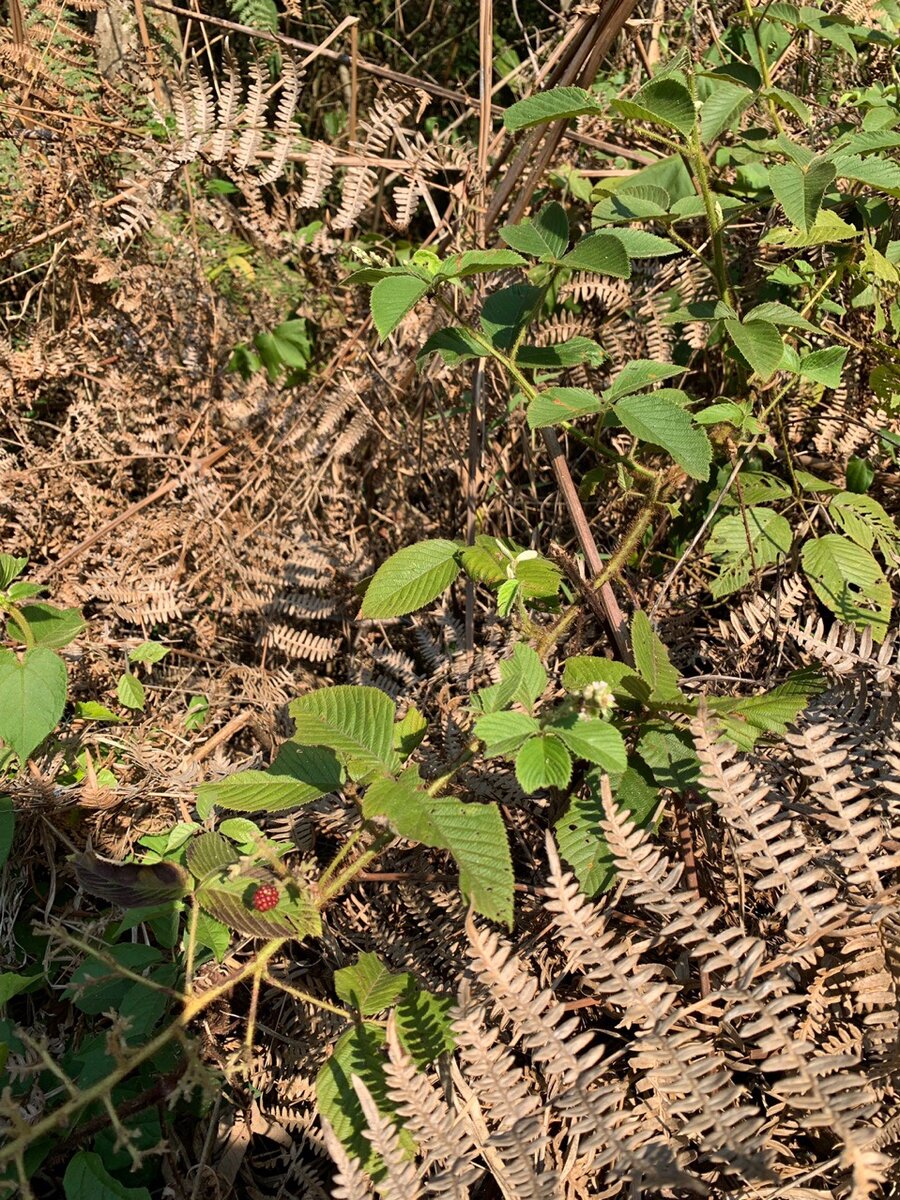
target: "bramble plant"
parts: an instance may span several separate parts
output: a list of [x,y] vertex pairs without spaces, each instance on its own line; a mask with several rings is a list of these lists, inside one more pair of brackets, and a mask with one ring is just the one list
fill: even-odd
[[[154,1074],[183,1070],[186,1025],[241,982],[251,987],[245,1050],[252,1045],[260,989],[265,983],[349,1023],[316,1080],[319,1109],[345,1147],[377,1177],[382,1170],[352,1076],[362,1077],[378,1110],[401,1126],[385,1082],[386,1046],[394,1032],[419,1067],[454,1048],[449,999],[365,952],[334,976],[334,1000],[310,995],[272,973],[271,961],[287,941],[322,938],[324,912],[389,848],[415,843],[450,855],[464,902],[478,915],[513,928],[517,880],[503,807],[465,796],[464,771],[476,760],[507,759],[525,796],[546,795],[555,843],[586,896],[595,897],[615,885],[615,860],[603,831],[603,788],[640,828],[656,829],[666,798],[698,788],[699,760],[687,730],[692,719],[710,716],[722,737],[743,751],[785,731],[824,683],[816,671],[796,670],[761,695],[721,695],[681,677],[647,610],[623,616],[614,590],[665,522],[679,522],[671,568],[658,589],[657,609],[692,550],[705,545],[710,605],[791,564],[798,565],[817,600],[844,623],[883,641],[894,607],[887,571],[900,565],[900,534],[892,516],[868,492],[874,476],[866,460],[848,456],[843,488],[796,465],[785,430],[787,405],[838,387],[858,344],[834,323],[850,309],[872,310],[874,338],[855,364],[887,408],[900,400],[900,240],[895,239],[900,115],[894,84],[845,98],[854,115],[799,141],[796,129],[813,123],[806,100],[773,84],[771,64],[802,30],[840,54],[888,44],[894,36],[813,7],[777,3],[746,9],[699,62],[682,51],[627,100],[566,86],[520,100],[504,116],[511,132],[594,114],[636,123],[663,156],[651,165],[593,188],[590,216],[549,196],[534,215],[498,230],[504,246],[444,255],[420,248],[398,265],[361,250],[349,283],[370,286],[371,317],[381,340],[391,337],[419,302],[429,301],[447,320],[417,351],[420,367],[436,354],[449,368],[477,364],[510,396],[511,422],[524,413],[538,466],[543,445],[584,558],[570,571],[545,547],[479,533],[469,545],[453,531],[397,550],[362,587],[361,620],[401,619],[433,603],[462,578],[489,594],[510,636],[497,681],[467,694],[456,711],[470,740],[458,758],[429,773],[427,718],[372,686],[318,687],[289,704],[294,730],[269,766],[199,785],[194,817],[140,839],[134,862],[113,864],[87,851],[75,860],[81,889],[126,911],[91,948],[63,935],[86,958],[67,984],[84,1013],[118,1013],[114,1039],[78,1048],[60,1068],[71,1085],[64,1099],[0,1155],[22,1179],[49,1150],[53,1132],[95,1102],[115,1114],[132,1071],[147,1088]],[[682,255],[703,269],[709,296],[683,306],[673,295],[668,324],[696,338],[678,343],[674,361],[610,361],[602,332],[552,343],[541,330],[561,307],[560,288],[575,272],[628,279],[637,265]],[[18,579],[26,562],[0,555],[0,604],[18,650],[0,649],[0,738],[23,763],[63,716],[66,666],[57,653],[82,627],[80,614],[35,600],[41,589]],[[356,828],[324,864],[263,827],[262,818],[308,805],[340,794]],[[236,350],[230,366],[245,377],[265,368],[272,380],[306,371],[313,353],[306,324],[298,317]],[[601,485],[635,512],[617,547],[600,555],[583,499]],[[265,940],[254,960],[204,993],[191,990],[199,966],[226,959],[234,934]],[[609,625],[613,657],[566,653],[567,640],[582,617],[600,617]],[[115,1117],[116,1150],[139,1160],[158,1132],[152,1121],[129,1134]],[[123,706],[143,709],[144,689],[129,665],[117,688]],[[754,231],[752,266],[731,254],[730,233]],[[599,390],[565,381],[572,368],[609,371]],[[72,1160],[85,1178],[105,1179],[95,1155],[80,1149]],[[166,648],[148,641],[128,657],[151,668]],[[123,937],[143,923],[170,955]],[[203,723],[207,701],[194,696],[184,721],[190,730]],[[558,433],[579,448],[576,481]],[[35,987],[35,977],[20,973],[7,994]],[[22,1036],[9,1026],[4,1039],[18,1050]],[[487,295],[479,278],[503,273]]]

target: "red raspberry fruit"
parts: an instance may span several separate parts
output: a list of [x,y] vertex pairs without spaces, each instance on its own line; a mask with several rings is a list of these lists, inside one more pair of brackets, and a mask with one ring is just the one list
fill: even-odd
[[272,910],[278,905],[280,897],[278,888],[273,884],[266,884],[258,887],[255,891],[252,898],[252,906],[256,911],[264,913]]

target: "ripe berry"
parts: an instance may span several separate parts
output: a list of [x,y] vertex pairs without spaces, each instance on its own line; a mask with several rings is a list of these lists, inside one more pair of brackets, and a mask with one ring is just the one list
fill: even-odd
[[258,887],[255,891],[252,898],[252,903],[253,907],[256,911],[264,913],[272,910],[278,905],[280,897],[278,889],[274,884],[265,884]]

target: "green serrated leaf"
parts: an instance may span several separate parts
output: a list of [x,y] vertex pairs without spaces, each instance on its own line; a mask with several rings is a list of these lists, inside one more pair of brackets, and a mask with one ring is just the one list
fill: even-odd
[[624,117],[658,124],[686,135],[691,133],[696,117],[693,100],[687,88],[675,79],[664,78],[651,81],[639,90],[632,100],[613,100],[611,106]]
[[230,841],[219,832],[206,832],[192,839],[188,847],[186,858],[188,867],[194,877],[200,881],[214,872],[220,872],[230,865],[238,862],[240,856]]
[[144,864],[117,862],[102,858],[90,850],[72,858],[79,886],[90,895],[110,902],[126,909],[152,906],[180,899],[188,891],[189,879],[187,870],[172,861]]
[[507,269],[525,264],[526,260],[512,250],[490,249],[467,251],[454,256],[442,263],[435,276],[436,280],[449,280],[467,277],[496,270]]
[[384,341],[428,290],[431,283],[409,275],[395,275],[383,279],[375,284],[370,295],[371,312],[380,340]]
[[746,314],[745,321],[758,320],[769,322],[774,325],[801,329],[816,334],[820,332],[817,326],[812,323],[787,305],[777,301],[769,301],[756,306]]
[[404,717],[394,725],[393,736],[393,746],[404,761],[414,752],[426,734],[429,724],[415,706],[411,705]]
[[549,733],[534,735],[526,741],[517,754],[515,762],[516,777],[524,792],[530,794],[549,787],[566,788],[572,776],[572,763],[570,755],[562,741]]
[[712,79],[707,77],[703,90],[706,94],[703,99],[700,117],[701,140],[706,145],[714,141],[724,132],[737,127],[742,115],[753,102],[754,98],[753,91],[739,83],[725,78]]
[[490,757],[512,753],[530,736],[539,731],[539,725],[535,718],[520,712],[507,710],[485,714],[476,721],[474,728],[475,735],[485,743],[484,753],[486,757]]
[[433,353],[437,353],[445,364],[455,366],[464,361],[487,356],[488,351],[483,347],[462,327],[447,327],[432,334],[418,353],[416,361],[419,366]]
[[693,479],[708,480],[712,453],[711,445],[707,435],[678,404],[660,393],[625,396],[615,404],[615,412],[620,421],[635,437],[663,448]]
[[616,238],[624,247],[629,259],[639,259],[661,257],[666,257],[675,254],[681,253],[681,249],[672,241],[641,229],[619,228],[609,231],[608,235]]
[[877,562],[869,551],[837,533],[806,541],[801,552],[801,564],[808,580],[819,600],[843,621],[860,629],[871,628],[874,640],[881,642],[886,634],[893,605],[892,590]]
[[673,364],[661,363],[654,360],[633,360],[625,365],[603,394],[603,398],[609,402],[615,401],[624,396],[638,392],[652,384],[679,374],[683,374],[683,368]]
[[626,181],[615,188],[614,192],[600,201],[594,208],[592,214],[594,223],[599,225],[652,219],[667,216],[672,202],[669,192],[663,187],[650,183],[633,183]]
[[776,562],[790,551],[792,532],[789,522],[774,510],[762,507],[749,507],[742,514],[723,517],[716,525],[708,543],[708,551],[719,561],[720,574],[711,582],[710,589],[714,597],[720,598],[742,588],[749,582],[752,572]]
[[24,762],[34,750],[55,728],[64,713],[67,689],[67,670],[64,661],[50,647],[38,646],[26,651],[21,658],[11,650],[0,649],[0,738]]
[[696,786],[700,776],[700,763],[690,737],[686,731],[661,721],[644,724],[637,747],[638,754],[650,770],[657,787],[680,791]]
[[197,912],[196,925],[196,941],[199,946],[208,948],[212,951],[216,961],[220,963],[224,960],[230,947],[232,935],[228,927],[210,914],[202,911]]
[[239,772],[220,781],[202,784],[198,788],[197,812],[204,819],[215,805],[230,811],[275,813],[304,805],[340,788],[344,778],[342,767],[333,750],[319,746],[300,746],[291,740],[282,745],[273,764],[265,771],[254,770]]
[[817,670],[807,668],[792,674],[784,683],[761,695],[739,699],[728,697],[714,698],[709,702],[718,719],[725,737],[742,750],[750,750],[764,733],[783,736],[802,710],[808,705],[811,698],[823,690],[826,681]]
[[302,745],[324,746],[348,755],[367,768],[391,772],[399,767],[399,759],[393,748],[393,731],[395,704],[385,693],[374,687],[341,685],[321,688],[290,703],[289,712],[295,724],[294,741]]
[[542,295],[541,289],[529,284],[516,284],[492,293],[485,299],[480,316],[481,328],[493,346],[502,351],[510,350],[515,343],[521,331],[529,320]]
[[120,677],[117,684],[117,698],[122,705],[131,710],[141,711],[145,708],[146,699],[145,690],[140,680],[129,671],[125,671]]
[[[29,626],[36,645],[59,649],[68,645],[87,627],[79,608],[60,608],[49,603],[38,601],[19,606],[19,611]],[[10,622],[7,628],[7,636],[13,641],[21,641],[21,633],[16,625]]]
[[861,236],[862,231],[842,219],[833,210],[822,209],[813,227],[807,232],[781,227],[770,230],[760,240],[760,245],[775,245],[790,249],[806,248],[854,239]]
[[559,87],[527,98],[512,105],[504,114],[504,123],[509,131],[517,131],[555,120],[565,120],[584,115],[603,113],[603,109],[589,93],[578,87]]
[[562,368],[585,364],[598,367],[607,357],[606,352],[594,340],[581,336],[577,336],[563,342],[545,346],[522,345],[516,353],[516,365],[529,369]]
[[381,619],[403,615],[418,610],[433,601],[453,583],[461,569],[458,559],[460,548],[455,542],[443,539],[431,539],[401,549],[381,564],[367,588],[360,611],[360,617]]
[[355,963],[334,972],[335,991],[339,999],[356,1010],[363,1016],[373,1016],[391,1006],[413,981],[409,972],[395,973],[383,965],[375,953],[360,953]]
[[605,682],[610,686],[617,700],[624,700],[644,702],[650,698],[650,690],[645,681],[627,664],[614,660],[590,656],[572,656],[566,661],[563,676],[563,684],[568,692],[580,692],[592,682]]
[[842,367],[848,353],[848,348],[834,346],[810,352],[801,359],[799,370],[801,376],[829,388],[835,389],[840,386]]
[[584,388],[572,387],[552,387],[538,394],[528,405],[527,416],[529,427],[533,429],[548,427],[566,421],[573,420],[585,415],[600,413],[605,407],[603,401],[598,396]]
[[545,205],[535,217],[524,220],[516,225],[508,225],[501,228],[499,232],[501,238],[517,251],[539,258],[559,259],[565,254],[569,240],[569,223],[565,209],[555,201]]
[[637,670],[649,687],[652,699],[657,702],[676,701],[683,699],[678,683],[679,675],[669,658],[668,652],[643,611],[638,609],[634,614],[631,627],[632,647]]
[[476,696],[477,705],[483,713],[494,712],[507,707],[513,703],[518,703],[530,712],[547,687],[548,677],[539,657],[533,649],[523,643],[517,643],[510,658],[499,663],[500,682],[480,690]]
[[725,327],[735,346],[753,369],[764,382],[770,379],[781,363],[784,353],[784,344],[776,326],[769,321],[757,320],[738,321],[729,319],[725,321]]
[[273,882],[273,876],[262,868],[248,867],[245,873],[238,872],[234,866],[205,876],[195,890],[196,899],[203,909],[228,927],[246,936],[262,938],[289,937],[302,939],[321,935],[321,921],[312,896],[308,889],[294,880],[279,885],[279,902],[276,908],[261,912],[253,908],[253,896],[259,885]]
[[574,756],[601,767],[606,773],[617,774],[625,770],[627,763],[627,754],[621,734],[613,725],[604,720],[588,718],[570,711],[553,720],[549,728],[566,746]]
[[769,183],[773,193],[781,205],[791,223],[806,234],[814,227],[825,194],[835,178],[835,166],[825,158],[814,159],[804,168],[791,163],[772,167],[769,171]]
[[857,544],[870,551],[876,542],[887,563],[893,566],[900,566],[900,532],[894,519],[877,500],[865,494],[846,491],[834,495],[828,511],[838,528]]
[[9,586],[25,569],[28,563],[27,557],[17,557],[4,553],[0,553],[0,590],[6,590]]
[[148,641],[131,650],[128,655],[129,661],[139,663],[154,664],[162,660],[169,652],[169,647],[157,642]]
[[622,278],[631,278],[631,266],[625,246],[614,234],[605,232],[591,233],[579,241],[560,261],[569,268]]

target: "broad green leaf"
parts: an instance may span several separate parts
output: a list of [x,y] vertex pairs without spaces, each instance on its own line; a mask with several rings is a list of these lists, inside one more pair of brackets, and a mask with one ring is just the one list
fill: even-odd
[[568,712],[563,716],[554,720],[549,728],[566,746],[573,755],[599,766],[608,773],[616,774],[625,770],[627,763],[627,753],[621,734],[613,725],[606,721],[594,718],[587,718],[575,713]]
[[397,1031],[401,1043],[419,1067],[424,1067],[446,1053],[452,1053],[456,1044],[453,1032],[451,1015],[455,1005],[454,997],[437,995],[410,983],[398,1000],[395,1010]]
[[666,450],[690,477],[700,480],[708,480],[712,451],[708,436],[680,406],[667,397],[654,393],[626,396],[615,404],[615,413],[623,425],[636,437]]
[[67,688],[67,671],[64,661],[49,647],[38,646],[27,650],[20,659],[12,650],[0,649],[0,738],[24,762],[34,750],[55,728],[64,713]]
[[125,671],[120,677],[117,684],[117,698],[122,705],[131,710],[140,711],[144,709],[146,701],[145,690],[140,679],[129,671]]
[[541,289],[529,284],[516,284],[492,293],[486,299],[483,305],[480,318],[481,328],[493,346],[503,351],[508,350],[513,346],[520,332],[529,320],[542,295]]
[[768,321],[755,319],[742,322],[735,320],[725,320],[725,327],[734,344],[753,370],[764,381],[770,379],[781,363],[784,352],[784,344],[776,326]]
[[100,1156],[96,1153],[83,1150],[78,1150],[69,1161],[62,1180],[62,1186],[65,1200],[151,1200],[150,1193],[146,1187],[129,1188],[125,1186],[108,1173]]
[[643,611],[638,609],[633,616],[631,629],[632,647],[637,670],[650,688],[652,699],[657,702],[678,701],[684,699],[678,684],[679,675],[669,658],[668,652]]
[[846,469],[846,485],[848,491],[858,494],[864,494],[870,489],[875,477],[875,469],[867,460],[854,455],[849,458]]
[[270,361],[275,365],[283,365],[296,370],[302,370],[308,367],[313,355],[313,348],[305,318],[298,318],[281,323],[270,332],[257,335],[254,342],[267,367]]
[[400,763],[393,746],[394,703],[385,693],[374,687],[340,685],[320,688],[290,703],[289,712],[295,724],[294,740],[302,745],[325,746],[348,755],[370,769],[394,771]]
[[199,882],[214,872],[220,872],[229,866],[239,861],[240,856],[231,842],[219,832],[208,832],[192,839],[188,847],[186,858],[188,869]]
[[513,874],[507,835],[497,804],[465,803],[452,796],[431,796],[422,788],[417,769],[406,769],[399,779],[379,779],[368,788],[363,801],[363,817],[383,816],[399,836],[451,853],[460,871],[460,889],[477,911],[491,919],[511,925],[513,916]]
[[671,204],[669,192],[663,187],[648,183],[640,184],[626,182],[615,188],[613,193],[600,201],[593,209],[592,216],[595,225],[654,219],[668,215]]
[[45,977],[41,970],[37,969],[33,974],[27,975],[15,972],[0,972],[0,1011],[2,1011],[11,999],[35,985],[44,981]]
[[603,392],[603,398],[610,402],[617,400],[621,397],[640,391],[651,384],[682,373],[684,368],[671,364],[642,359],[628,362],[618,374],[611,385]]
[[0,868],[7,861],[12,848],[15,829],[15,809],[11,796],[0,794]]
[[871,628],[874,639],[881,642],[886,634],[893,605],[892,591],[877,562],[869,551],[846,538],[835,533],[805,542],[801,552],[801,563],[806,576],[819,600],[843,621],[860,629]]
[[[567,811],[556,822],[554,830],[560,855],[573,870],[583,893],[592,897],[609,889],[615,881],[616,873],[614,858],[609,849],[602,826],[604,815],[600,787],[601,772],[591,772],[587,777],[585,792],[571,797]],[[658,792],[632,767],[628,767],[617,780],[610,779],[617,807],[628,811],[637,826],[645,829],[651,823],[658,801]]]
[[807,378],[828,388],[835,389],[840,386],[842,367],[848,353],[848,348],[835,346],[813,351],[803,357],[800,364],[799,373],[802,377]]
[[397,275],[382,279],[373,287],[370,297],[371,312],[380,340],[384,341],[429,289],[429,282],[410,275]]
[[614,234],[605,232],[591,233],[582,239],[560,261],[568,268],[581,270],[628,279],[631,274],[631,266],[625,246]]
[[515,702],[531,712],[536,701],[543,695],[548,683],[548,677],[539,657],[533,649],[523,643],[517,643],[510,658],[499,663],[500,682],[477,691],[472,708],[479,708],[483,713],[495,712]]
[[605,406],[602,400],[592,392],[579,387],[552,387],[541,392],[528,404],[527,419],[530,428],[535,429],[547,427],[583,416],[602,412]]
[[[36,645],[59,649],[68,645],[87,627],[79,608],[60,608],[45,602],[37,601],[27,604],[21,605],[19,611],[31,629]],[[7,636],[12,640],[21,642],[21,634],[16,625],[10,622],[7,628]]]
[[301,939],[321,935],[321,921],[312,896],[306,887],[293,880],[279,884],[279,902],[276,908],[260,912],[253,907],[253,896],[259,885],[273,883],[272,875],[260,868],[248,868],[245,873],[235,873],[236,867],[231,867],[204,877],[195,890],[196,899],[202,908],[220,922],[246,936],[260,938],[291,937]]
[[859,155],[842,154],[834,157],[832,161],[838,177],[857,181],[896,197],[900,195],[900,164],[878,156],[863,157]]
[[505,710],[482,715],[475,723],[474,730],[476,736],[485,743],[484,755],[488,757],[512,753],[530,736],[539,731],[539,725],[535,718],[517,711]]
[[744,587],[749,582],[752,572],[776,562],[790,551],[792,532],[789,522],[774,510],[762,507],[749,507],[742,514],[726,516],[717,523],[708,542],[708,551],[718,561],[720,573],[710,584],[712,595],[718,599]]
[[[335,1044],[333,1053],[320,1069],[316,1079],[317,1110],[332,1128],[336,1136],[351,1156],[357,1159],[376,1181],[384,1172],[383,1164],[373,1150],[371,1142],[365,1135],[368,1128],[352,1079],[357,1077],[363,1080],[380,1113],[396,1121],[395,1106],[389,1098],[386,1074],[387,1056],[384,1049],[385,1035],[384,1029],[374,1023],[363,1022],[342,1035]],[[408,1133],[400,1129],[401,1142],[410,1154],[415,1147]]]
[[570,692],[580,692],[592,682],[605,682],[610,686],[617,700],[625,700],[643,702],[650,698],[650,690],[644,680],[627,664],[615,660],[590,656],[573,656],[566,660],[563,676],[563,686]]
[[576,336],[563,342],[545,346],[522,345],[516,353],[516,362],[518,366],[530,369],[561,368],[584,364],[599,366],[608,356],[599,344],[591,339],[581,336]]
[[396,723],[393,730],[393,747],[405,761],[413,753],[423,739],[428,728],[428,723],[415,706],[411,705],[403,719]]
[[231,944],[232,934],[228,927],[210,914],[200,910],[197,915],[196,926],[196,939],[199,946],[209,948],[212,952],[217,962],[221,963],[227,954]]
[[640,229],[619,228],[608,231],[608,236],[614,237],[622,243],[629,258],[634,259],[665,257],[675,254],[681,253],[680,248],[672,241]]
[[431,539],[405,547],[394,554],[379,567],[367,588],[359,614],[361,618],[386,618],[404,615],[422,608],[440,595],[454,582],[461,568],[457,558],[460,548],[455,542],[443,539]]
[[557,595],[562,577],[560,569],[552,562],[540,555],[522,559],[516,562],[514,568],[515,577],[521,587],[523,600],[549,600]]
[[662,78],[653,80],[638,91],[632,100],[613,100],[610,106],[624,117],[659,124],[687,135],[691,133],[696,117],[693,101],[687,88],[675,79]]
[[808,668],[792,674],[784,683],[761,695],[739,699],[729,697],[711,698],[708,703],[720,722],[724,736],[741,750],[750,750],[762,734],[774,734],[783,736],[812,698],[824,689],[826,681],[817,671]]
[[25,569],[28,563],[27,557],[17,557],[4,553],[0,553],[0,590],[5,591],[9,586]]
[[812,160],[805,169],[793,164],[785,164],[769,168],[769,182],[773,193],[791,222],[806,234],[814,227],[825,194],[835,178],[835,165],[822,157]]
[[504,124],[509,131],[516,131],[554,120],[565,120],[584,115],[603,113],[603,107],[584,89],[577,87],[559,87],[527,98],[512,105],[504,114]]
[[753,92],[741,84],[725,78],[711,79],[707,77],[703,90],[707,93],[702,99],[700,119],[701,140],[705,145],[713,142],[724,132],[737,126],[743,113],[752,103],[754,99]]
[[473,358],[486,357],[488,352],[462,327],[447,327],[437,331],[429,337],[417,355],[417,365],[421,367],[425,360],[433,353],[437,353],[445,364],[455,366],[462,362]]
[[768,322],[774,325],[802,329],[817,335],[821,330],[789,306],[777,301],[769,301],[756,306],[746,314],[745,321],[759,320]]
[[838,528],[860,546],[869,551],[876,542],[888,565],[900,566],[900,532],[893,517],[871,496],[845,491],[834,496],[828,511]]
[[256,823],[246,818],[235,817],[223,820],[218,827],[218,832],[238,846],[242,853],[253,853],[259,844],[266,841],[264,833]]
[[204,820],[215,805],[230,811],[255,812],[277,812],[307,804],[341,787],[344,776],[342,768],[333,750],[319,746],[299,746],[296,742],[288,741],[282,745],[273,764],[265,771],[253,770],[236,773],[220,781],[201,784],[198,789],[197,813]]
[[148,641],[131,650],[128,655],[129,661],[139,663],[154,664],[162,660],[169,652],[169,647],[157,642]]
[[525,793],[531,794],[547,787],[566,788],[572,776],[572,762],[568,750],[558,738],[548,733],[534,735],[526,741],[517,754],[515,762],[515,771],[519,783]]
[[771,230],[760,239],[760,245],[775,245],[790,249],[806,248],[854,239],[861,236],[862,231],[842,219],[832,209],[822,209],[813,227],[807,232],[780,227]]
[[356,1010],[364,1017],[372,1016],[392,1006],[413,979],[409,972],[395,973],[385,966],[373,952],[359,954],[356,962],[347,967],[335,971],[334,976],[335,991],[339,999]]
[[466,251],[445,261],[440,267],[435,276],[437,280],[463,278],[473,275],[522,265],[527,261],[521,255],[511,250],[495,249]]
[[651,771],[654,781],[658,787],[679,791],[696,786],[700,776],[700,763],[695,749],[688,733],[666,722],[657,721],[644,724],[637,747],[638,754]]
[[507,225],[500,229],[499,235],[508,245],[521,252],[539,258],[559,259],[565,254],[569,240],[569,224],[565,209],[555,201],[545,205],[535,217],[523,221],[516,225]]

